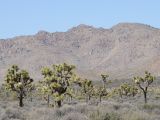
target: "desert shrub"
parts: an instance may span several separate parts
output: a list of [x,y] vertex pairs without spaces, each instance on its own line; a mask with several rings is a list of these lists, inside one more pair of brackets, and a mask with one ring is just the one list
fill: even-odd
[[54,120],[52,119],[57,120],[58,120],[64,115],[62,115],[60,110],[55,110],[52,108],[40,108],[36,109],[38,108],[33,108],[30,112],[26,112],[28,113],[27,116],[27,120]]
[[88,106],[86,105],[82,105],[84,104],[80,105],[82,104],[78,105],[75,106],[75,110],[80,113],[87,113],[88,109]]
[[54,109],[54,113],[53,111],[54,116],[58,117],[59,118],[60,118],[66,115],[66,114],[74,112],[75,110],[72,106],[66,105],[62,106],[64,107]]
[[145,104],[142,106],[142,110],[143,109],[150,111],[154,110],[155,109],[159,109],[160,111],[160,105],[152,104]]
[[7,109],[6,110],[3,114],[2,113],[1,120],[26,120],[26,118],[23,113],[19,110],[11,108]]
[[153,105],[146,104],[142,106],[144,108],[142,109],[152,110],[157,106]]
[[130,110],[132,111],[129,111],[122,115],[122,119],[125,120],[153,120],[148,114],[142,111],[137,111],[139,110],[134,111]]
[[74,112],[70,113],[66,115],[61,119],[59,120],[89,120],[86,115],[79,113]]
[[90,119],[93,120],[122,120],[119,114],[115,112],[106,112],[104,111],[102,112],[98,110],[96,112],[92,112],[90,115]]
[[116,113],[112,112],[111,113],[107,113],[105,114],[103,119],[101,120],[122,120],[120,117],[120,115]]
[[121,106],[119,105],[113,105],[114,110],[119,110]]
[[74,108],[73,107],[68,105],[64,105],[63,107],[59,109],[61,112],[61,114],[66,115],[64,114],[70,113],[74,111]]

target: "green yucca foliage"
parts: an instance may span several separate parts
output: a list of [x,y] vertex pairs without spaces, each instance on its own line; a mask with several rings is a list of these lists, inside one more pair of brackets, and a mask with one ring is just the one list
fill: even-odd
[[5,85],[4,83],[5,88],[11,91],[16,92],[17,96],[19,100],[19,106],[22,107],[23,107],[23,100],[26,95],[30,92],[31,92],[32,85],[33,79],[30,78],[29,73],[25,70],[20,70],[18,66],[17,65],[13,65],[10,69],[8,69],[5,79]]
[[75,97],[74,89],[72,87],[68,87],[68,88],[65,94],[66,97],[69,97],[68,101],[71,102],[73,97],[74,99]]
[[61,107],[62,101],[64,98],[65,93],[66,93],[68,88],[72,83],[75,75],[74,72],[75,66],[73,65],[69,65],[65,63],[57,65],[53,65],[52,68],[53,69],[47,68],[49,67],[44,67],[42,70],[42,74],[44,77],[44,78],[41,82],[42,84],[43,92],[47,93],[48,95],[52,95],[56,104],[56,106]]
[[145,71],[145,76],[144,77],[140,77],[138,76],[133,78],[134,81],[137,85],[143,92],[144,96],[144,100],[146,104],[147,102],[147,96],[148,88],[153,82],[156,78],[154,77],[156,76],[152,76],[151,73],[150,73],[147,71]]

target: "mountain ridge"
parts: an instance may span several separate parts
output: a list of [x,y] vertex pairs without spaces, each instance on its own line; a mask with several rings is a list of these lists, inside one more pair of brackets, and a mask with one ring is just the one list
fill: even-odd
[[76,65],[78,70],[77,71],[81,76],[96,80],[99,79],[99,75],[102,73],[106,73],[110,74],[111,78],[117,79],[122,78],[130,78],[136,75],[140,75],[146,70],[148,70],[155,73],[155,75],[159,76],[160,70],[157,66],[160,65],[160,56],[159,52],[160,48],[160,29],[152,27],[148,25],[136,23],[120,23],[108,29],[102,28],[96,28],[92,26],[81,24],[68,30],[65,32],[56,32],[52,33],[45,31],[39,31],[34,35],[24,36],[20,36],[4,40],[0,40],[0,78],[4,78],[4,74],[8,67],[13,64],[16,64],[23,68],[28,70],[35,79],[42,79],[40,74],[40,70],[42,66],[48,66],[52,64],[61,63],[65,62]]

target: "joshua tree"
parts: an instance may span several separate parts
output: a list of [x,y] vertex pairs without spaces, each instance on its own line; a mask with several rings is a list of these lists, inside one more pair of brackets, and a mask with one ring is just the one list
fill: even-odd
[[38,83],[40,83],[38,87],[38,90],[44,95],[46,96],[44,97],[47,102],[48,107],[50,104],[50,98],[51,92],[50,88],[51,82],[52,84],[51,78],[53,74],[53,72],[50,68],[46,67],[42,68],[41,72],[44,77],[44,79],[43,80]]
[[151,75],[152,74],[147,71],[145,71],[145,76],[143,77],[134,77],[134,81],[143,92],[144,96],[144,100],[146,104],[147,102],[147,96],[148,88],[150,85],[155,79],[155,77]]
[[125,83],[120,86],[120,87],[122,95],[129,96],[130,96],[130,88],[129,84]]
[[116,88],[114,88],[111,93],[110,95],[113,96],[113,95],[117,95],[118,94],[122,99],[122,91],[120,87]]
[[[67,89],[71,84],[72,83],[74,74],[73,71],[75,68],[75,66],[73,65],[69,65],[65,63],[57,65],[53,65],[53,69],[47,68],[43,68],[42,71],[42,75],[44,75],[44,81],[42,82],[47,83],[42,87],[45,87],[47,91],[48,92],[49,92],[53,95],[54,99],[55,102],[58,107],[61,107],[62,103],[62,101],[64,98],[65,92],[66,94]],[[43,71],[47,71],[48,72],[43,72]]]
[[131,85],[127,83],[125,83],[121,85],[119,89],[119,93],[122,94],[120,95],[122,98],[122,95],[128,96],[131,96],[132,94],[133,97],[137,94],[138,90],[134,85]]
[[68,96],[68,101],[71,102],[74,96],[74,89],[71,87],[69,87],[66,92],[65,95]]
[[107,80],[107,78],[110,76],[106,74],[101,74],[102,79],[103,83],[103,87],[106,88]]
[[130,92],[133,97],[138,93],[138,89],[135,85],[131,85],[130,88]]
[[36,89],[36,85],[34,84],[30,84],[30,87],[27,88],[28,93],[27,97],[30,98],[31,103],[33,99],[33,98],[35,95]]
[[96,91],[96,95],[99,96],[99,102],[103,101],[102,100],[102,96],[103,97],[108,95],[107,89],[106,91],[106,88],[99,86],[98,86],[95,91]]
[[81,80],[79,81],[79,85],[82,89],[82,91],[85,95],[86,101],[87,103],[91,98],[91,97],[93,94],[94,89],[93,86],[92,81],[87,79],[83,79],[85,80]]
[[23,105],[23,100],[24,98],[27,94],[32,86],[33,79],[30,78],[29,73],[25,70],[20,70],[18,66],[17,65],[13,65],[9,70],[8,68],[7,74],[5,78],[5,83],[4,85],[8,90],[16,92],[16,94],[19,100],[19,106],[22,107],[23,107],[24,103]]

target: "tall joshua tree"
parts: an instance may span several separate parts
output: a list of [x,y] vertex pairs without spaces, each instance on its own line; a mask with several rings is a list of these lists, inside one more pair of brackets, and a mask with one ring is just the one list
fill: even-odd
[[44,69],[48,69],[46,70],[50,72],[42,73],[42,74],[44,77],[44,81],[46,84],[42,87],[44,87],[49,90],[51,94],[54,98],[54,102],[55,101],[57,106],[60,107],[61,107],[62,103],[62,101],[64,98],[65,93],[67,92],[67,88],[71,85],[73,78],[74,74],[73,69],[74,71],[75,67],[74,65],[69,65],[65,63],[57,65],[53,65],[52,69],[48,68],[43,68],[42,71],[44,71]]
[[151,73],[150,73],[147,71],[145,71],[145,75],[146,76],[142,77],[137,76],[139,77],[134,77],[134,81],[143,92],[144,96],[144,100],[146,104],[147,102],[147,97],[148,87],[149,87],[152,82],[153,84],[154,79],[155,81],[155,76],[152,76]]
[[6,88],[7,89],[16,93],[17,95],[18,100],[19,98],[19,106],[22,107],[23,107],[24,103],[23,105],[23,100],[25,96],[26,96],[29,91],[30,87],[32,87],[32,85],[33,79],[30,78],[29,73],[25,70],[20,70],[18,66],[17,65],[13,65],[9,70],[8,68],[7,74],[5,78],[5,84],[4,84]]

